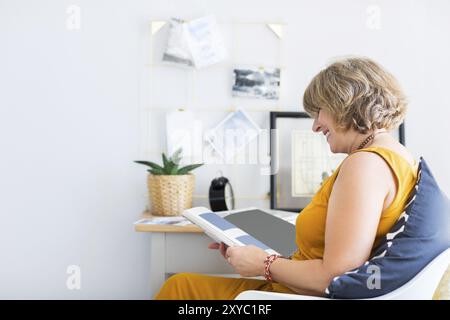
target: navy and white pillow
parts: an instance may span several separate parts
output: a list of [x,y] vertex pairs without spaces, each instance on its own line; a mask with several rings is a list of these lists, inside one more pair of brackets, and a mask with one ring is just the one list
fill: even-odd
[[405,209],[399,219],[375,251],[372,258],[363,265],[338,277],[334,278],[326,290],[327,297],[342,299],[357,299],[377,297],[388,293],[400,287],[410,280],[438,255],[450,247],[450,203],[448,199],[439,188],[426,162],[421,157],[419,166],[418,181]]

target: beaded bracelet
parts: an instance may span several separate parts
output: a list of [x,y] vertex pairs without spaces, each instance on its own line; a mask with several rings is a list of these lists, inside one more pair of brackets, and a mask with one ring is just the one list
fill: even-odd
[[274,281],[272,279],[272,277],[270,272],[270,268],[271,264],[278,258],[283,256],[276,254],[271,254],[266,257],[264,261],[264,275],[266,280],[270,282]]

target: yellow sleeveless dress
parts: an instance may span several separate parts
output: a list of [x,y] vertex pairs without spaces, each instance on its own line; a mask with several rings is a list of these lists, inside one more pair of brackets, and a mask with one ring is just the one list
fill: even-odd
[[[287,293],[296,293],[288,288],[275,282],[271,283],[264,280],[220,277],[190,273],[181,273],[170,277],[161,288],[155,299],[181,299],[224,300],[233,299],[241,292],[247,290],[257,290]],[[328,201],[335,180],[339,171],[339,167],[323,184],[310,203],[299,215],[296,222],[296,242],[299,249],[293,254],[292,259],[300,260],[315,259],[322,259],[324,250],[325,226]],[[397,193],[391,205],[383,211],[377,231],[374,246],[385,236],[401,214],[411,191],[415,184],[417,177],[417,164],[413,167],[400,155],[388,149],[379,147],[371,147],[355,151],[374,152],[384,159],[396,177],[398,189]]]
[[[339,172],[340,165],[335,171],[323,184],[310,203],[301,213],[298,217],[296,223],[296,242],[299,250],[293,255],[293,259],[299,260],[312,259],[321,259],[324,253],[325,227],[329,198],[335,181]],[[397,182],[397,193],[390,206],[382,212],[376,235],[375,242],[373,248],[376,248],[379,242],[388,232],[393,226],[401,214],[406,204],[408,197],[416,182],[417,178],[417,163],[413,166],[404,158],[392,150],[380,147],[370,147],[352,152],[372,152],[377,154],[385,160],[393,172]]]

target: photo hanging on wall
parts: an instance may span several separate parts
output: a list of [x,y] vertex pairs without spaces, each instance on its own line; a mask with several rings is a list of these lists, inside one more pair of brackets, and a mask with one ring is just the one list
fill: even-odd
[[233,77],[232,96],[235,97],[252,98],[272,100],[279,100],[280,76],[280,68],[262,68],[264,67],[254,68],[247,67],[245,68],[233,68]]
[[170,27],[168,40],[166,49],[163,56],[163,61],[181,65],[185,65],[190,67],[194,66],[198,69],[210,66],[220,62],[226,59],[228,55],[221,32],[216,19],[214,15],[210,15],[188,21],[177,18],[170,19],[169,23]]
[[249,117],[247,113],[242,110],[238,110],[231,113],[216,126],[212,129],[207,131],[206,135],[206,139],[217,153],[221,157],[228,163],[232,160],[235,155],[240,152],[260,134],[261,128]]

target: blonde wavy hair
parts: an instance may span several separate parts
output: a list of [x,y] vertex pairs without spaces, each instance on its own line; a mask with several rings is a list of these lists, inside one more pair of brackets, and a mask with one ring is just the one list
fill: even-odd
[[327,110],[336,122],[339,127],[345,130],[352,128],[361,133],[365,133],[377,129],[391,130],[399,126],[404,119],[407,109],[407,100],[394,76],[373,61],[367,58],[345,58],[331,64],[314,77],[305,91],[303,99],[304,110],[311,116],[315,117],[321,109]]

